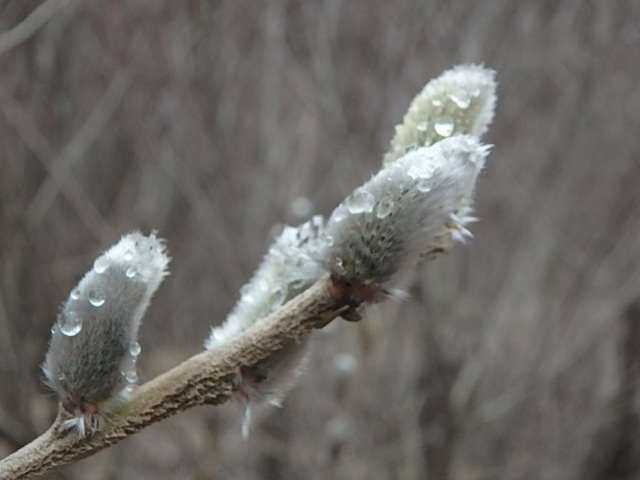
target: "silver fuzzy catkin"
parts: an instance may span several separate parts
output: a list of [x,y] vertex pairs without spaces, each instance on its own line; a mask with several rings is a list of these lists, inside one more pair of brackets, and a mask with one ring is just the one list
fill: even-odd
[[[221,326],[212,328],[211,334],[204,344],[207,349],[213,349],[225,343],[268,315],[311,286],[322,274],[324,270],[319,260],[326,245],[324,237],[324,221],[321,216],[316,216],[298,227],[286,227],[273,243],[251,280],[240,291],[240,298],[232,311]],[[307,337],[294,341],[258,364],[241,368],[236,381],[237,392],[245,406],[245,414],[242,426],[243,436],[247,438],[251,417],[251,404],[266,402],[277,405],[286,393],[295,383],[305,363],[309,341]]]
[[54,325],[47,355],[42,368],[48,385],[56,392],[63,406],[74,418],[64,423],[63,429],[76,429],[80,436],[99,429],[111,401],[121,401],[137,381],[136,360],[141,348],[137,342],[137,334],[142,317],[153,295],[166,275],[169,259],[165,251],[164,242],[153,233],[147,237],[136,231],[122,237],[120,241],[95,260],[92,268],[72,291]]
[[454,214],[461,200],[472,195],[477,177],[484,164],[489,149],[475,137],[466,135],[448,138],[430,146],[413,150],[381,170],[368,182],[357,189],[335,209],[327,223],[326,233],[331,244],[325,262],[338,284],[349,287],[349,291],[361,301],[377,301],[380,296],[396,286],[394,280],[405,267],[415,265],[421,252]]
[[222,325],[212,328],[211,334],[204,344],[207,349],[213,348],[236,336],[259,320],[265,317],[308,288],[319,278],[323,271],[318,261],[320,250],[325,247],[324,234],[324,221],[321,216],[316,216],[298,227],[286,226],[270,247],[262,262],[249,282],[241,288],[239,300]]
[[[473,135],[479,138],[486,132],[493,119],[497,96],[496,71],[474,64],[463,64],[446,71],[436,78],[428,82],[419,94],[413,99],[401,123],[395,127],[395,134],[391,142],[389,151],[384,156],[383,165],[388,165],[410,151],[423,146],[429,146],[445,138],[458,135]],[[472,235],[466,226],[477,220],[473,215],[473,197],[469,195],[461,199],[446,225],[455,241],[465,242]]]

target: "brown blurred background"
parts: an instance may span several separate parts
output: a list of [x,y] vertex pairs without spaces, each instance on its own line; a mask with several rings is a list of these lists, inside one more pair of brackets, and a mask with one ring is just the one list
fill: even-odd
[[640,479],[640,5],[633,0],[511,1],[457,2],[421,0],[300,1],[118,0],[114,1],[0,0],[0,458],[44,431],[54,417],[55,403],[42,387],[39,368],[58,307],[98,253],[131,229],[158,230],[169,242],[172,274],[158,292],[141,332],[141,377],[148,379],[199,351],[210,327],[224,319],[272,238],[275,224],[299,224],[314,213],[327,214],[348,193],[378,169],[394,130],[411,99],[429,79],[460,62],[482,62],[499,72],[498,112],[486,140],[496,145],[480,180],[474,240],[422,269],[408,301],[375,308],[360,325],[341,322],[319,334],[307,371],[281,408],[259,414],[248,443],[240,435],[241,405],[196,409],[158,424],[110,449],[47,477],[53,479],[328,479],[414,480],[546,479]]

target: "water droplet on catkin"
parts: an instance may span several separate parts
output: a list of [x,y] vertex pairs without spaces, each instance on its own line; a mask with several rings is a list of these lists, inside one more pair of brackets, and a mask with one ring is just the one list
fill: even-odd
[[109,265],[109,261],[107,257],[105,256],[99,256],[94,262],[93,268],[96,273],[101,274],[105,272],[108,269]]
[[71,291],[70,296],[70,297],[72,300],[76,300],[80,298],[81,294],[81,292],[79,288],[75,288]]
[[411,179],[430,179],[434,174],[436,167],[430,163],[422,162],[417,162],[412,165],[409,169],[407,173]]
[[424,121],[417,124],[416,127],[418,131],[425,132],[427,131],[429,126],[428,123],[429,122]]
[[133,252],[131,249],[127,249],[124,253],[123,257],[125,261],[131,261],[133,258]]
[[96,288],[90,290],[88,299],[90,304],[96,307],[100,307],[105,303],[106,297],[105,293],[102,289]]
[[133,357],[137,357],[141,352],[141,347],[139,343],[135,341],[131,341],[129,345],[129,352]]
[[375,205],[375,197],[370,193],[364,190],[360,190],[353,193],[347,200],[347,208],[351,214],[367,213],[372,211]]
[[347,209],[342,206],[339,206],[333,213],[331,219],[336,222],[341,222],[347,218],[348,214],[348,213]]
[[60,332],[67,336],[75,336],[81,331],[82,327],[82,320],[78,314],[74,311],[70,311],[62,314],[59,318],[59,324]]
[[432,183],[426,179],[421,179],[421,180],[417,182],[416,187],[419,191],[425,193],[429,192],[432,188]]
[[455,125],[452,118],[448,116],[443,116],[438,119],[434,126],[434,129],[440,136],[447,137],[451,136],[454,130]]
[[466,92],[463,91],[456,93],[450,95],[450,99],[461,109],[466,109],[470,106],[471,100],[470,96]]
[[129,384],[123,388],[121,392],[125,397],[126,398],[127,398],[136,390],[136,386],[133,384]]
[[393,211],[395,204],[393,200],[389,199],[384,199],[377,205],[376,212],[376,216],[381,219],[388,217]]
[[127,269],[125,272],[125,276],[128,278],[133,278],[137,273],[137,271],[135,267],[131,266],[127,268]]
[[138,380],[138,376],[136,370],[134,366],[133,368],[121,371],[122,375],[128,383],[132,384],[137,382]]

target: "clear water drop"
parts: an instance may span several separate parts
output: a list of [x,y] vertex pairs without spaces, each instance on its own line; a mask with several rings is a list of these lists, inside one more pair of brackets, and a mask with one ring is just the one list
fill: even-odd
[[67,336],[74,336],[78,334],[82,329],[82,320],[76,312],[72,311],[69,311],[62,314],[59,318],[59,326],[61,333]]
[[60,373],[57,378],[58,381],[62,382],[66,380],[66,375],[65,377],[64,373]]
[[421,179],[421,180],[417,182],[416,187],[419,191],[425,193],[429,192],[432,188],[432,182],[426,179]]
[[451,94],[450,97],[451,101],[457,105],[461,109],[467,109],[471,103],[471,99],[469,95],[464,91],[459,91],[461,92]]
[[348,211],[352,214],[357,214],[371,212],[375,205],[375,197],[370,193],[364,190],[356,190],[347,200],[347,205]]
[[453,133],[455,125],[453,119],[448,116],[441,116],[437,121],[434,126],[435,131],[441,136],[445,137],[449,137]]
[[342,206],[341,206],[334,210],[334,211],[331,217],[332,220],[336,222],[341,222],[348,217],[348,213],[347,209]]
[[378,203],[376,210],[376,216],[381,219],[388,217],[393,211],[395,204],[392,199],[384,199]]
[[326,235],[324,241],[325,239],[325,244],[328,246],[333,246],[335,242],[334,238],[330,235]]
[[433,106],[437,107],[441,106],[443,102],[442,101],[441,99],[433,99],[431,103],[432,103]]
[[139,343],[135,341],[133,341],[129,343],[129,352],[133,357],[137,357],[141,352],[141,347]]
[[121,394],[126,398],[127,398],[136,390],[136,386],[131,384],[130,384],[126,386],[121,390]]
[[105,303],[106,297],[105,293],[102,289],[96,288],[90,290],[88,299],[90,304],[96,307],[100,307]]
[[131,266],[127,268],[127,269],[125,272],[125,276],[128,278],[133,278],[137,273],[137,271],[135,267]]
[[122,375],[128,383],[133,384],[137,382],[139,377],[138,378],[137,372],[135,366],[134,367],[124,370],[121,373]]
[[105,272],[108,269],[109,265],[109,261],[107,257],[103,255],[99,257],[94,261],[93,268],[96,273],[101,274]]
[[56,334],[59,330],[57,323],[56,324],[55,322],[50,331],[52,335]]
[[427,131],[429,126],[428,122],[424,121],[417,124],[416,127],[418,131],[425,132]]
[[131,249],[127,249],[124,253],[123,257],[125,261],[131,261],[133,258],[134,253],[133,252]]
[[430,179],[434,174],[436,167],[432,164],[427,162],[421,161],[423,162],[417,162],[412,165],[407,172],[410,178],[415,179]]
[[81,294],[81,292],[79,288],[75,288],[71,291],[70,296],[70,297],[72,300],[76,300],[80,298]]

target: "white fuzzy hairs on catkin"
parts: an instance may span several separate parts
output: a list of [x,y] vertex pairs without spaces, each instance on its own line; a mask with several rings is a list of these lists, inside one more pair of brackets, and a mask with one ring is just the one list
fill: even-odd
[[[476,180],[490,149],[479,140],[491,123],[496,101],[495,72],[480,65],[462,65],[453,68],[427,84],[411,103],[402,123],[398,125],[380,171],[343,201],[326,220],[317,215],[298,227],[285,227],[273,243],[253,277],[241,290],[237,304],[222,324],[213,328],[205,343],[206,349],[214,349],[234,338],[307,289],[328,270],[337,292],[350,294],[355,308],[360,304],[380,301],[396,289],[402,272],[415,265],[424,249],[444,227],[458,240],[468,239]],[[42,369],[47,383],[60,399],[62,406],[73,417],[62,425],[62,429],[74,429],[81,437],[98,430],[137,383],[136,359],[140,352],[137,336],[139,325],[153,295],[166,275],[169,261],[163,241],[152,232],[148,237],[133,231],[96,259],[92,268],[72,291],[54,325],[48,351]],[[239,367],[236,383],[236,392],[245,404],[244,435],[248,433],[252,403],[278,403],[299,375],[308,350],[309,336],[291,343],[258,364]]]
[[421,252],[455,213],[461,200],[472,195],[477,177],[484,165],[489,148],[473,136],[465,135],[448,138],[428,147],[419,148],[410,152],[381,170],[368,182],[357,189],[335,209],[327,223],[326,233],[331,239],[332,246],[328,249],[326,264],[337,281],[347,286],[363,301],[375,301],[397,286],[394,282],[403,270],[416,266]]
[[[321,216],[316,216],[298,227],[286,226],[270,247],[262,262],[249,282],[241,288],[239,301],[226,319],[220,326],[212,328],[211,334],[204,344],[207,349],[213,349],[238,335],[255,323],[265,317],[308,288],[321,276],[324,271],[317,257],[325,249],[324,222]],[[236,380],[237,394],[246,407],[242,426],[243,436],[247,438],[251,419],[251,409],[253,404],[269,403],[277,406],[288,390],[292,387],[303,368],[308,350],[309,338],[305,337],[291,343],[286,347],[258,364],[242,367]]]
[[[286,227],[272,245],[252,278],[241,290],[237,304],[222,324],[213,328],[204,346],[209,349],[216,348],[239,334],[312,285],[324,272],[329,271],[338,293],[350,295],[355,304],[380,301],[391,294],[398,296],[399,281],[403,272],[417,264],[422,251],[444,227],[450,232],[454,240],[464,241],[472,235],[466,226],[477,219],[472,216],[475,182],[491,148],[478,140],[487,130],[493,118],[496,101],[495,72],[481,65],[466,64],[456,66],[430,81],[412,101],[402,123],[396,126],[389,150],[383,157],[383,167],[369,182],[358,188],[335,209],[327,221],[317,215],[299,227]],[[295,382],[306,357],[308,337],[293,343],[257,365],[241,367],[236,381],[237,393],[245,405],[243,436],[248,434],[252,403],[278,403]],[[359,318],[358,311],[349,311],[352,320]]]
[[[395,127],[395,133],[391,141],[389,150],[384,156],[383,165],[386,166],[414,149],[431,145],[446,138],[459,135],[471,135],[480,138],[486,133],[494,117],[497,99],[496,72],[481,65],[473,64],[462,64],[444,72],[436,78],[428,82],[418,95],[412,101],[401,123]],[[477,220],[473,214],[473,195],[467,195],[461,199],[446,225],[455,241],[465,243],[472,235],[467,226]]]
[[315,257],[324,246],[324,220],[318,215],[298,227],[286,226],[270,247],[262,262],[248,283],[241,288],[239,300],[222,325],[212,328],[211,333],[204,346],[208,349],[212,349],[237,335],[260,319],[265,317],[309,287],[319,278],[323,271]]
[[133,232],[122,237],[120,241],[96,259],[91,269],[71,292],[54,324],[48,351],[42,368],[47,384],[58,396],[63,406],[73,417],[62,425],[62,429],[75,429],[81,437],[101,428],[103,422],[108,418],[110,405],[124,400],[137,383],[136,361],[141,349],[137,341],[137,333],[143,316],[153,295],[166,275],[169,261],[163,240],[157,238],[155,232],[148,236]]

